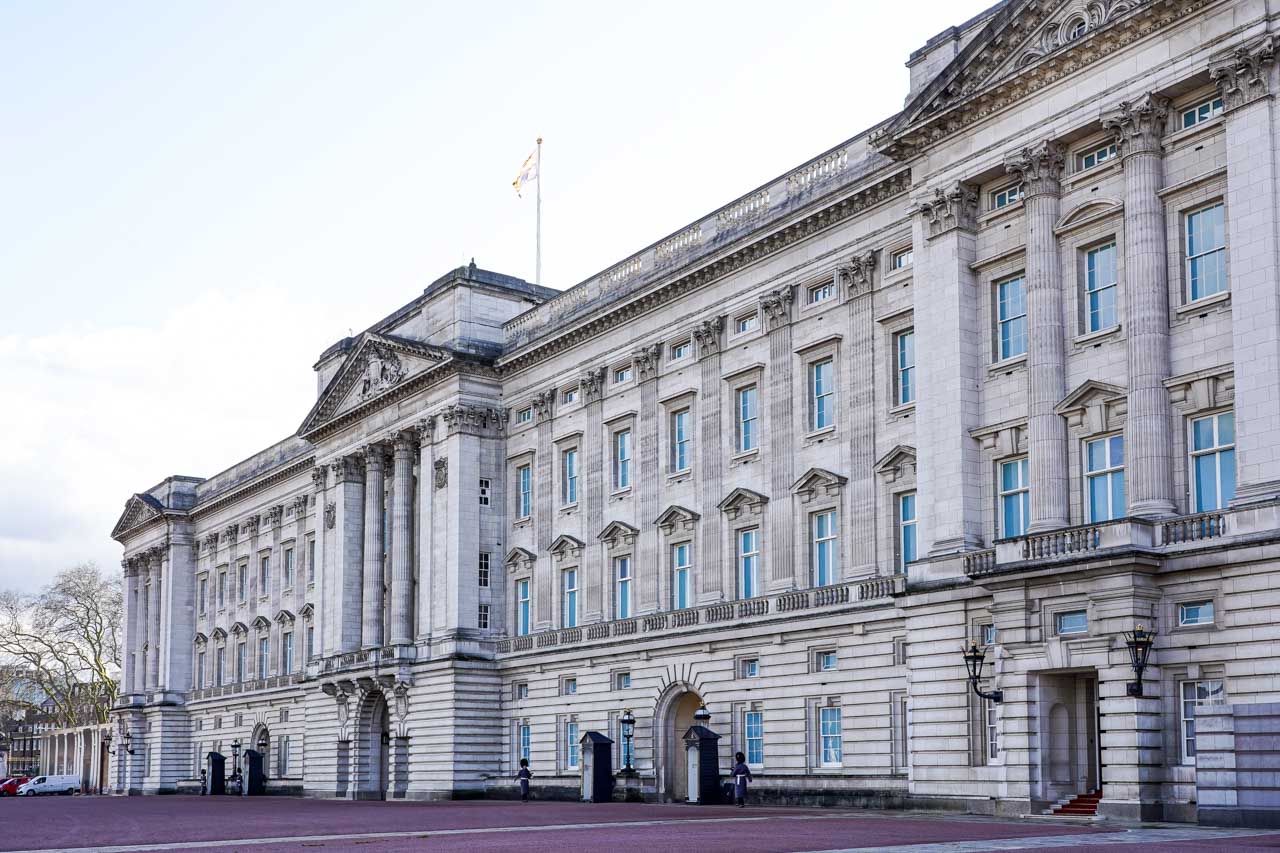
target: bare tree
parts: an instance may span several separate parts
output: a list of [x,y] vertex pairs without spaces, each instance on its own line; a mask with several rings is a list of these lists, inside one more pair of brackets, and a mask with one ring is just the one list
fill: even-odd
[[123,598],[120,577],[103,574],[92,562],[61,571],[50,585],[34,596],[10,591],[0,592],[0,705],[49,713],[57,725],[69,726],[87,722],[105,722],[118,692],[122,642]]

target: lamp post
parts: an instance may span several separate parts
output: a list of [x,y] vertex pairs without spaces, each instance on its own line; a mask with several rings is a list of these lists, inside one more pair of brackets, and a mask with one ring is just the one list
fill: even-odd
[[962,646],[962,653],[968,672],[969,681],[975,694],[981,698],[1000,704],[1003,700],[1003,694],[1001,690],[983,691],[979,685],[982,675],[982,671],[985,660],[986,647],[980,647],[975,643],[971,643],[967,649]]
[[[132,734],[128,730],[124,730],[121,737],[123,751],[130,755],[134,754],[134,750],[131,747]],[[113,736],[109,730],[104,736],[107,747],[108,754],[116,755],[117,749],[112,747],[113,740]]]
[[1136,681],[1126,683],[1126,696],[1139,698],[1144,696],[1142,679],[1143,671],[1147,667],[1156,632],[1146,630],[1140,623],[1133,631],[1125,633],[1125,643],[1129,653],[1131,666],[1136,676]]
[[624,743],[623,750],[623,757],[624,765],[622,773],[634,773],[632,763],[632,748],[631,743],[634,733],[636,719],[631,710],[626,708],[619,719]]
[[231,744],[233,752],[233,775],[238,776],[239,774],[238,760],[242,744],[237,737]]
[[693,715],[693,720],[695,724],[705,727],[709,725],[712,717],[711,713],[707,708],[704,701]]

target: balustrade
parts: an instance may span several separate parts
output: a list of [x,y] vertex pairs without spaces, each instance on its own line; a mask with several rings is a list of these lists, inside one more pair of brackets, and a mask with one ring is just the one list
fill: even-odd
[[1225,532],[1225,515],[1219,511],[1194,515],[1161,523],[1161,544],[1167,545],[1201,541],[1221,537]]

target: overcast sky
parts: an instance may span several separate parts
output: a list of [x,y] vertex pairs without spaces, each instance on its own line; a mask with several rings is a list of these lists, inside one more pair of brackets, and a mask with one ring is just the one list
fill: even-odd
[[988,0],[754,2],[544,3],[261,2],[102,3],[11,0],[0,5],[0,528],[0,587],[37,588],[64,566],[89,559],[115,569],[121,550],[108,535],[127,497],[173,474],[208,476],[293,433],[315,398],[314,359],[327,345],[404,305],[436,277],[474,257],[483,268],[534,278],[534,205],[515,196],[510,184],[538,135],[544,136],[544,284],[566,288],[897,111],[907,91],[906,57],[932,35],[983,10]]

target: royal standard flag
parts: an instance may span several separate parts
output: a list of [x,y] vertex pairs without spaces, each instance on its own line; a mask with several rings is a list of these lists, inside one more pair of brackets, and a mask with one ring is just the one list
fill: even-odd
[[517,177],[513,182],[513,186],[518,196],[522,197],[522,191],[525,186],[537,180],[539,168],[539,162],[538,149],[536,148],[525,160]]

